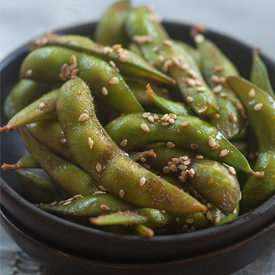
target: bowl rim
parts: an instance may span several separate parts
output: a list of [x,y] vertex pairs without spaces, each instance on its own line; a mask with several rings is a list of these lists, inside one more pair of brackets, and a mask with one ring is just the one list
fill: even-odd
[[[269,210],[275,212],[275,194],[255,209],[240,216],[235,220],[218,226],[214,226],[193,232],[155,236],[151,238],[142,238],[138,236],[126,235],[120,235],[115,233],[107,232],[94,228],[71,222],[55,215],[42,210],[28,201],[11,187],[9,185],[0,174],[0,189],[1,193],[0,200],[4,194],[7,195],[29,211],[42,216],[50,222],[55,222],[66,227],[69,229],[76,231],[95,235],[100,238],[108,239],[109,241],[130,242],[134,244],[137,242],[164,243],[168,243],[182,241],[186,239],[191,240],[196,240],[199,238],[224,234],[229,231],[234,230],[235,227],[244,225],[253,219],[263,214]],[[24,53],[29,47],[31,40],[14,50],[0,62],[0,76],[2,71],[10,62],[18,58],[18,56]],[[212,36],[217,36],[234,43],[240,47],[252,50],[252,47],[243,42],[228,35],[207,28],[207,33]],[[55,33],[74,33],[77,29],[81,29],[89,26],[93,26],[99,21],[94,21],[75,25],[58,29],[53,31]],[[163,24],[169,27],[176,26],[190,29],[193,25],[182,22],[164,21]],[[269,63],[271,67],[275,69],[275,62],[270,58],[261,52],[261,56],[265,62]]]

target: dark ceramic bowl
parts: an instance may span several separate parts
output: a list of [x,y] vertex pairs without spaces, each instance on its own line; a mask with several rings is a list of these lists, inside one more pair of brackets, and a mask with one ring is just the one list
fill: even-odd
[[274,242],[270,241],[274,234],[275,226],[274,222],[251,236],[235,244],[208,253],[173,261],[162,261],[158,263],[134,263],[130,264],[126,262],[122,263],[114,263],[104,260],[94,260],[79,256],[71,252],[60,249],[60,247],[52,246],[43,242],[31,232],[27,230],[3,208],[0,211],[0,221],[5,230],[22,249],[34,259],[56,274],[79,274],[83,275],[88,274],[122,274],[138,274],[149,275],[154,274],[165,275],[170,273],[174,275],[179,274],[186,274],[193,275],[202,274],[206,275],[210,274],[221,275],[229,274],[243,267],[254,260],[266,250],[271,248]]
[[[195,255],[221,248],[237,242],[254,234],[269,224],[274,219],[275,207],[275,195],[252,212],[244,214],[236,220],[226,224],[190,233],[165,236],[158,236],[148,239],[132,236],[122,236],[75,224],[38,209],[22,197],[22,192],[13,172],[1,172],[3,177],[1,180],[1,203],[22,226],[38,236],[43,241],[50,245],[64,249],[87,257],[115,261],[141,262],[174,259]],[[234,62],[243,76],[248,77],[251,64],[251,47],[226,36],[213,32],[208,32],[208,37],[217,43],[220,47]],[[18,49],[4,60],[0,67],[0,73],[2,77],[1,90],[1,103],[7,95],[10,89],[18,80],[18,73],[20,64],[28,51],[28,44]],[[2,161],[9,163],[15,162],[26,152],[17,133],[13,132],[2,135],[1,148]],[[192,43],[189,34],[190,26],[184,24],[170,23],[165,22],[165,26],[173,38],[186,41]],[[92,36],[95,28],[95,22],[58,31],[62,33],[69,33]],[[269,58],[262,56],[272,77],[272,84],[275,88],[275,64]],[[1,126],[5,123],[2,115]]]

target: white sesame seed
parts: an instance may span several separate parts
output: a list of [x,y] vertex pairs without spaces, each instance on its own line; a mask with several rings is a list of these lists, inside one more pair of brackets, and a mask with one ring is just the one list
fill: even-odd
[[44,101],[41,101],[38,107],[39,107],[40,110],[43,110],[44,109],[46,105]]
[[178,169],[183,170],[181,171],[185,171],[187,168],[187,166],[182,164],[181,164],[179,166],[178,164]]
[[71,201],[66,201],[62,204],[65,206],[71,204]]
[[83,195],[79,194],[75,195],[74,194],[73,199],[79,199],[83,198]]
[[207,89],[203,86],[198,87],[196,88],[197,92],[203,92]]
[[161,125],[165,127],[170,125],[170,123],[168,122],[162,122]]
[[229,165],[228,169],[230,173],[231,174],[235,176],[236,175],[236,171],[234,167],[230,166]]
[[185,222],[189,224],[193,224],[194,222],[194,220],[192,219],[186,219]]
[[238,121],[236,114],[232,112],[229,117],[230,119],[233,123],[237,123]]
[[255,105],[254,108],[255,111],[258,111],[262,109],[263,105],[262,103],[259,103]]
[[222,86],[220,85],[218,85],[214,87],[213,92],[216,93],[220,93],[222,89]]
[[114,44],[112,47],[114,51],[117,51],[121,49],[122,47],[122,45],[120,44]]
[[203,155],[197,155],[196,158],[197,160],[201,160],[204,159]]
[[221,152],[219,153],[219,157],[222,157],[220,158],[225,157],[230,153],[229,150],[225,149],[221,150]]
[[170,124],[175,124],[175,120],[173,118],[169,118],[169,120],[168,120]]
[[172,162],[175,164],[179,164],[179,162],[180,162],[178,158],[172,158]]
[[194,70],[190,69],[187,73],[191,78],[197,78],[198,76],[198,75]]
[[170,168],[168,166],[164,166],[166,167],[163,167],[162,171],[166,174],[170,172]]
[[159,50],[158,46],[154,46],[153,51],[155,53],[157,53]]
[[25,76],[27,77],[31,77],[32,75],[32,70],[30,69],[26,71]]
[[102,170],[102,167],[100,163],[98,162],[97,161],[96,168],[96,170],[99,174]]
[[178,170],[176,165],[174,164],[173,163],[170,167],[169,165],[170,171],[174,172],[178,172],[176,171]]
[[158,120],[159,118],[157,114],[153,114],[153,116],[154,120]]
[[119,83],[119,79],[117,77],[113,77],[109,80],[109,84],[114,85]]
[[180,125],[183,127],[187,127],[190,126],[191,123],[188,121],[184,122]]
[[173,64],[172,60],[166,60],[163,65],[163,68],[162,68],[164,72],[167,72],[169,68],[169,67],[173,66]]
[[101,206],[100,204],[100,209],[104,211],[107,211],[111,209],[107,206],[108,205],[103,204]]
[[127,141],[127,139],[123,139],[120,144],[122,147],[126,147],[128,139]]
[[147,133],[151,131],[150,130],[149,128],[146,124],[142,123],[144,124],[141,124],[141,130]]
[[147,161],[146,157],[141,157],[140,161],[142,162],[146,162]]
[[187,78],[186,80],[187,86],[194,87],[196,83],[194,79],[190,78]]
[[142,35],[144,36],[139,35],[135,35],[133,38],[133,41],[137,43],[137,44],[141,44],[148,43],[152,42],[153,38],[151,34],[147,34],[149,35]]
[[181,69],[185,71],[187,71],[189,69],[189,65],[185,63],[186,64],[181,65]]
[[154,121],[154,120],[153,116],[150,115],[150,117],[149,115],[147,119],[149,119],[147,120],[153,123]]
[[237,214],[237,209],[235,208],[232,212],[232,214]]
[[146,112],[142,114],[143,119],[144,118],[148,118],[150,116],[150,112]]
[[208,220],[212,221],[212,212],[211,211],[207,211],[207,214],[206,215]]
[[187,166],[188,165],[191,163],[191,159],[188,159],[182,162],[182,163]]
[[91,150],[93,147],[94,142],[89,136],[88,141],[88,145]]
[[220,64],[220,65],[215,66],[215,70],[216,72],[220,72],[224,70],[224,65]]
[[106,191],[108,190],[102,185],[98,185],[98,187],[100,190],[105,192]]
[[120,53],[119,56],[119,61],[122,62],[122,63],[127,61],[128,59],[128,52],[124,51]]
[[202,43],[204,40],[204,36],[201,34],[197,34],[194,39],[196,43]]
[[146,182],[146,178],[145,177],[141,177],[139,183],[140,186],[144,186]]
[[192,103],[194,101],[193,97],[188,96],[186,100],[188,101],[186,102]]
[[255,96],[255,90],[253,89],[251,89],[248,94],[248,95],[250,98],[254,98]]
[[84,113],[83,113],[79,116],[78,121],[78,122],[82,122],[86,121],[89,117],[88,114]]
[[125,192],[122,188],[121,190],[120,188],[119,193],[120,198],[123,198],[125,194]]
[[110,66],[114,68],[116,68],[116,63],[115,65],[114,61],[110,60],[112,61],[109,61]]
[[104,47],[103,52],[105,53],[103,54],[108,54],[114,51],[113,50],[111,47]]
[[189,171],[188,169],[188,173],[191,178],[193,178],[195,175],[195,171],[192,167]]
[[167,141],[166,146],[171,149],[175,147],[176,145],[172,142],[168,142]]
[[106,87],[103,87],[102,89],[102,93],[105,97],[106,96],[108,95],[108,91]]
[[173,44],[174,43],[170,40],[163,40],[162,42],[164,46],[171,47]]
[[212,149],[216,149],[220,146],[215,140],[212,136],[210,136],[208,141],[209,145],[211,148]]
[[214,219],[214,223],[217,224],[220,222],[220,216],[216,216]]
[[160,55],[159,54],[158,59],[161,63],[163,63],[165,59],[164,56]]

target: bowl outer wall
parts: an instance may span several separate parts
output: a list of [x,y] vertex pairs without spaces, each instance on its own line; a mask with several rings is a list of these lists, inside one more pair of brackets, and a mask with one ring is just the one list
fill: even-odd
[[[78,253],[87,254],[92,257],[116,260],[147,261],[156,261],[162,259],[173,259],[193,255],[221,247],[237,241],[259,230],[273,219],[275,214],[275,195],[251,213],[246,214],[234,221],[227,224],[191,233],[166,236],[159,236],[149,239],[144,239],[134,236],[122,236],[75,224],[45,212],[32,205],[21,196],[22,191],[13,172],[9,171],[5,172],[0,172],[4,175],[1,179],[1,201],[4,206],[23,226],[39,235],[44,240],[58,245],[66,249],[72,249]],[[208,35],[234,62],[243,76],[248,77],[251,64],[251,48],[240,42],[223,35],[209,31]],[[12,86],[17,82],[20,65],[28,50],[29,42],[10,55],[0,64],[1,84],[1,103],[7,95]],[[17,132],[7,134],[3,134],[1,144],[1,159],[9,163],[13,163],[26,152]],[[189,33],[191,25],[165,22],[165,26],[173,38],[186,41],[192,43]],[[59,30],[58,33],[71,33],[92,36],[95,28],[95,22]],[[275,76],[275,63],[268,58],[262,55],[271,76]],[[1,126],[5,122],[1,108]],[[275,88],[275,78],[271,78],[272,84]]]

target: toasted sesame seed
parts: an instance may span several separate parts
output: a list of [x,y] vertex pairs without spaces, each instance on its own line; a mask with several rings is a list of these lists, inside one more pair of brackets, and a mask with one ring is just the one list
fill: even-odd
[[146,133],[150,132],[150,130],[148,126],[146,125],[148,124],[143,124],[145,123],[141,124],[141,126],[140,126],[142,131],[146,132]]
[[194,87],[196,84],[195,80],[191,78],[187,78],[186,80],[187,86],[192,87]]
[[153,114],[153,116],[154,120],[158,120],[159,118],[157,114]]
[[255,105],[254,108],[255,111],[258,111],[262,109],[263,105],[262,103],[259,103]]
[[193,178],[195,175],[195,171],[192,167],[189,171],[188,169],[188,173],[191,178]]
[[169,118],[169,120],[168,120],[170,124],[175,124],[175,120],[173,118]]
[[50,206],[53,206],[57,204],[59,202],[56,201],[54,201],[50,203]]
[[215,70],[216,72],[220,72],[224,70],[224,65],[220,64],[220,65],[215,66]]
[[44,109],[46,105],[44,101],[41,101],[38,107],[39,107],[40,110],[43,110]]
[[196,155],[196,159],[199,160],[200,160],[204,159],[203,155]]
[[174,164],[179,164],[179,162],[180,162],[178,158],[173,158],[171,159]]
[[212,149],[216,149],[221,146],[215,141],[215,139],[211,136],[210,136],[208,141],[209,145],[211,148]]
[[58,202],[58,205],[60,205],[64,203],[65,201],[66,200],[62,200]]
[[176,145],[172,142],[168,142],[167,141],[166,146],[171,149],[175,147]]
[[248,95],[250,98],[254,98],[255,96],[255,90],[253,89],[251,89],[248,94]]
[[122,188],[121,190],[120,188],[119,193],[120,198],[123,198],[125,194],[125,192]]
[[201,34],[197,34],[194,39],[196,43],[202,43],[204,40],[204,36]]
[[152,42],[153,38],[151,34],[147,34],[149,35],[136,35],[133,37],[133,41],[137,43],[137,44],[141,44],[148,43]]
[[146,182],[146,178],[145,177],[141,177],[139,183],[140,186],[144,186]]
[[182,162],[184,165],[189,165],[191,163],[191,159],[188,159]]
[[79,194],[75,195],[74,194],[73,199],[79,199],[83,198],[83,195]]
[[235,208],[232,212],[232,214],[237,214],[237,209]]
[[120,144],[123,148],[124,147],[127,145],[127,141],[129,141],[127,139],[123,139]]
[[206,88],[203,86],[198,87],[196,88],[197,92],[205,92]]
[[184,176],[178,176],[178,178],[180,181],[184,183],[186,181],[186,177]]
[[181,67],[180,68],[185,71],[187,71],[189,69],[189,65],[185,63],[186,64],[181,65]]
[[66,201],[62,204],[65,206],[71,204],[71,201],[69,200]]
[[147,120],[153,123],[154,121],[154,120],[153,116],[150,115],[150,117],[149,115],[147,119],[149,119]]
[[216,93],[220,93],[222,89],[222,85],[218,85],[214,87],[213,92]]
[[108,190],[102,185],[98,185],[98,187],[100,190],[105,192],[106,191]]
[[82,122],[86,121],[89,117],[88,114],[84,113],[83,113],[79,116],[78,121],[78,122]]
[[102,89],[102,93],[105,97],[106,96],[108,95],[108,91],[106,87],[103,87]]
[[208,208],[212,208],[214,206],[209,202],[208,201],[207,206]]
[[199,145],[194,143],[192,143],[191,145],[190,143],[190,148],[193,150],[195,150],[199,148]]
[[150,112],[146,112],[142,114],[143,119],[144,118],[148,118],[150,116]]
[[176,120],[177,119],[177,115],[173,113],[169,113],[169,117],[175,119]]
[[188,121],[184,122],[180,125],[183,127],[187,127],[190,126],[191,123]]
[[190,218],[191,219],[186,219],[185,222],[189,224],[193,224],[194,222],[194,220]]
[[170,123],[168,122],[162,122],[161,125],[165,127],[170,125]]
[[140,161],[142,162],[146,162],[147,161],[146,157],[141,157]]
[[206,215],[208,220],[212,221],[212,212],[211,211],[207,211]]
[[170,171],[174,172],[178,172],[176,171],[178,170],[176,165],[174,164],[173,163],[170,167],[169,165]]
[[100,204],[100,209],[104,211],[107,211],[111,209],[107,206],[108,205],[103,204],[101,206]]
[[221,152],[219,153],[219,157],[222,157],[220,158],[225,157],[230,153],[229,150],[225,149],[221,150]]
[[163,65],[163,68],[162,68],[164,72],[167,72],[169,68],[169,67],[173,66],[173,64],[172,60],[166,60]]
[[219,117],[220,119],[220,114],[216,113],[215,115],[214,113],[214,117],[218,119]]
[[182,156],[181,159],[183,161],[188,160],[190,158],[186,155],[184,156]]
[[174,43],[170,40],[163,40],[162,42],[164,46],[171,47],[173,44]]
[[203,81],[198,79],[196,81],[195,79],[196,85],[197,86],[204,86],[205,85]]
[[220,222],[220,216],[216,216],[214,219],[214,223],[217,224]]
[[114,85],[119,83],[119,79],[117,77],[113,77],[109,80],[109,84]]
[[182,170],[180,171],[185,171],[187,168],[187,166],[183,164],[179,164],[181,165],[178,165],[178,169]]
[[158,53],[159,49],[159,47],[158,46],[154,46],[153,51],[154,53]]
[[89,136],[88,139],[88,145],[91,150],[93,147],[94,142]]
[[110,47],[104,47],[103,51],[105,55],[106,54],[111,54],[109,53],[113,52],[113,49]]
[[229,117],[230,119],[233,123],[237,123],[238,121],[238,119],[235,113],[232,112]]
[[158,59],[161,63],[163,63],[165,59],[164,56],[160,55],[159,54]]
[[198,77],[198,75],[194,70],[190,69],[187,73],[192,79],[193,77],[193,79]]
[[109,61],[110,66],[114,68],[116,68],[116,63],[115,65],[114,61],[110,60],[112,61]]
[[234,167],[230,166],[229,165],[228,169],[230,173],[231,174],[235,176],[236,175],[236,171]]
[[26,71],[25,76],[27,77],[31,77],[32,75],[32,70],[30,69]]
[[186,100],[188,101],[186,102],[192,103],[194,101],[193,97],[188,96]]
[[65,144],[67,142],[66,138],[61,138],[60,141],[61,144]]
[[102,167],[100,163],[98,162],[97,161],[96,168],[96,170],[99,174],[102,170]]
[[168,166],[164,166],[162,170],[165,174],[169,173],[170,172],[170,168]]
[[127,61],[128,59],[128,52],[124,51],[120,53],[119,56],[119,61],[122,62],[122,63]]
[[114,44],[112,47],[114,51],[117,51],[121,49],[122,47],[122,45],[120,44]]

